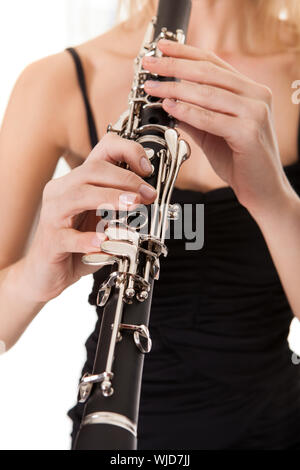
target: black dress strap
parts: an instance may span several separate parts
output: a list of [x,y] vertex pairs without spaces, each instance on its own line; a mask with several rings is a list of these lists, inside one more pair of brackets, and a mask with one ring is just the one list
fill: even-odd
[[300,112],[299,114],[298,129],[298,161],[300,164]]
[[85,106],[89,132],[91,146],[93,149],[99,140],[98,136],[95,120],[89,100],[88,96],[87,91],[85,76],[81,60],[79,55],[74,48],[71,47],[66,49],[71,55],[73,57],[76,68],[78,81],[82,94]]

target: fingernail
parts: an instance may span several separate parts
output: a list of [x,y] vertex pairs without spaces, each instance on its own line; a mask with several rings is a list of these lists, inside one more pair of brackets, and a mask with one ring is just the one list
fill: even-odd
[[156,195],[156,190],[153,188],[145,184],[142,184],[139,189],[139,192],[143,198],[148,199],[153,199]]
[[142,157],[140,163],[140,165],[143,171],[147,173],[153,172],[152,171],[152,167],[150,162],[147,157]]
[[91,246],[94,247],[98,248],[99,251],[101,251],[101,247],[100,249],[101,243],[106,239],[105,234],[101,234],[97,235],[97,233],[93,238],[91,242]]
[[145,82],[145,86],[148,88],[156,88],[160,86],[160,82],[157,80],[158,81],[153,80],[149,80]]
[[151,64],[149,63],[153,63],[153,64],[157,62],[158,59],[156,57],[150,56],[146,56],[143,58],[144,62]]
[[130,206],[136,203],[138,198],[137,194],[131,193],[125,193],[121,194],[119,199],[121,204],[125,206]]
[[167,99],[164,100],[164,104],[168,107],[171,108],[176,106],[177,102],[175,100],[167,98]]
[[170,44],[174,44],[174,41],[169,40],[165,39],[160,39],[159,42],[159,44],[166,44],[166,45]]

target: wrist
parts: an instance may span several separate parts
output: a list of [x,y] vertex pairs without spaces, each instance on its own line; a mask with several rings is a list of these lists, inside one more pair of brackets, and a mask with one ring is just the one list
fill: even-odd
[[47,302],[39,298],[35,291],[34,287],[31,282],[32,277],[30,272],[28,272],[27,259],[25,257],[20,260],[8,268],[5,275],[3,279],[3,286],[6,291],[12,298],[14,297],[18,299],[18,302],[23,304],[29,312],[32,312],[33,316],[40,311]]
[[263,204],[253,209],[248,209],[250,213],[262,230],[268,229],[277,228],[287,220],[291,220],[295,217],[299,224],[300,210],[300,199],[299,197],[290,185],[285,185],[276,195],[268,204]]
[[16,342],[24,332],[27,327],[44,306],[46,302],[41,302],[31,297],[26,288],[26,283],[24,282],[23,265],[23,260],[20,261],[1,271],[0,282],[0,327],[2,346],[5,345],[5,350],[9,350]]

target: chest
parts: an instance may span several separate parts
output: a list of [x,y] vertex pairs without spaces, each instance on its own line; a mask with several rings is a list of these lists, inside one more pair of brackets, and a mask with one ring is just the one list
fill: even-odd
[[[273,91],[273,110],[274,124],[283,165],[289,165],[297,159],[297,144],[299,113],[299,108],[292,101],[291,62],[276,56],[271,56],[267,58],[261,58],[221,57],[230,63],[243,74],[256,81],[268,86]],[[108,62],[106,66],[87,75],[88,92],[98,132],[99,138],[105,134],[109,123],[115,123],[128,106],[128,95],[132,84],[133,72],[133,61],[128,59],[120,59]],[[224,186],[224,182],[216,174],[201,149],[194,144],[189,137],[181,132],[182,136],[188,140],[191,146],[192,156],[181,169],[177,180],[178,186],[190,187],[195,190],[205,191]],[[72,124],[70,150],[66,156],[67,161],[72,168],[79,165],[87,156],[90,151],[90,146],[87,122],[81,102]]]

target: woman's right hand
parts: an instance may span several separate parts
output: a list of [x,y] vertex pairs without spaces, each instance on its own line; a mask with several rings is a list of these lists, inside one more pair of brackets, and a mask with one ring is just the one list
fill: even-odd
[[[114,134],[107,134],[92,151],[85,162],[65,176],[49,181],[45,187],[44,191],[39,223],[29,251],[24,260],[24,282],[28,284],[26,288],[27,295],[34,300],[40,302],[46,302],[58,296],[62,291],[85,275],[96,271],[100,268],[83,265],[81,260],[82,254],[92,252],[100,251],[100,242],[106,238],[104,234],[96,233],[96,211],[99,206],[103,207],[107,204],[108,208],[126,210],[135,204],[150,204],[156,199],[156,191],[141,178],[151,174],[151,164],[142,146],[135,142],[124,139]],[[119,161],[127,163],[132,171],[116,166]]]

